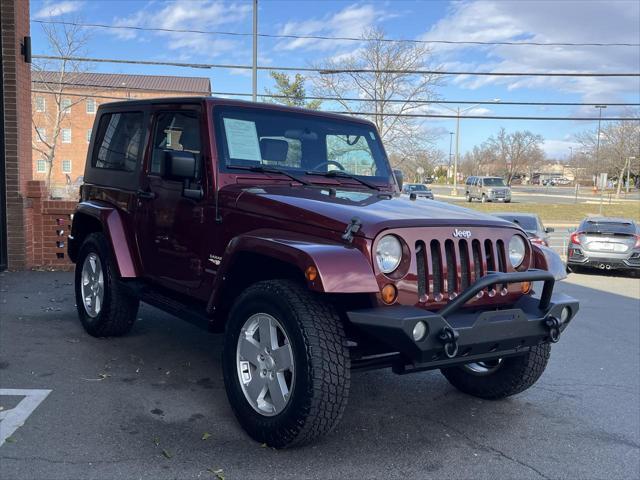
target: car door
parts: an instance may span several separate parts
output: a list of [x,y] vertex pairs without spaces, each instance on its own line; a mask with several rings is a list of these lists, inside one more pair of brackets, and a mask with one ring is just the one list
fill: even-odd
[[[200,107],[194,105],[180,110],[157,110],[153,116],[150,146],[147,150],[146,169],[142,179],[137,212],[138,234],[144,273],[146,277],[162,285],[187,292],[197,288],[202,283],[205,228],[204,222],[203,159]],[[170,163],[173,156],[195,157],[194,178],[177,178],[171,173]],[[192,195],[199,190],[203,195]]]

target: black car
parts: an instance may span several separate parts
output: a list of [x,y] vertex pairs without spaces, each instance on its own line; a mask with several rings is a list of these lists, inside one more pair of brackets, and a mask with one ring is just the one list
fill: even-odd
[[633,220],[620,218],[602,217],[588,217],[582,221],[577,230],[571,235],[568,247],[567,258],[567,266],[575,271],[582,267],[590,267],[605,270],[627,270],[640,272],[640,228]]
[[517,213],[496,213],[494,215],[519,225],[527,234],[531,242],[549,247],[549,238],[548,233],[554,232],[554,228],[545,228],[537,214]]
[[414,194],[418,198],[434,199],[434,196],[431,190],[426,185],[417,183],[405,183],[402,188],[402,193],[408,195]]

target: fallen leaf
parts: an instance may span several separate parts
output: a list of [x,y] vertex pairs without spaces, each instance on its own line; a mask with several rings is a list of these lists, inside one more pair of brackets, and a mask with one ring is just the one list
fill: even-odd
[[10,443],[15,443],[16,441],[13,437],[9,437],[7,438],[6,438],[5,442]]
[[201,440],[208,440],[206,439],[210,438],[211,434],[207,432],[204,432],[202,435]]
[[154,442],[155,446],[159,446],[159,439],[156,437],[153,438],[153,444]]
[[217,469],[209,468],[206,470],[215,475],[218,480],[224,480],[225,478],[223,469]]
[[167,450],[163,448],[162,453],[167,459],[171,459],[173,455]]

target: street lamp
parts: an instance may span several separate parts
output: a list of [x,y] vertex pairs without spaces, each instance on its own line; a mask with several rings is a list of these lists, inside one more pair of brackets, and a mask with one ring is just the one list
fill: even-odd
[[[597,137],[596,160],[596,165],[599,166],[599,148],[600,144],[601,126],[602,110],[608,107],[605,105],[595,105],[595,108],[599,109],[599,113],[598,130]],[[601,198],[599,212],[602,216],[603,201],[603,197],[604,185],[602,185],[602,175],[601,178],[600,184]]]
[[[456,113],[456,147],[454,161],[454,169],[453,188],[451,193],[454,197],[458,194],[457,187],[457,174],[459,159],[459,148],[460,126],[460,118],[462,114],[482,104],[476,104],[461,110],[460,107],[453,109],[444,105],[440,106],[455,113]],[[491,100],[495,103],[499,103],[500,99],[498,98]]]
[[449,159],[447,173],[447,182],[448,184],[448,179],[450,175],[451,168],[452,154],[452,144],[454,132],[449,132],[450,136],[450,140]]

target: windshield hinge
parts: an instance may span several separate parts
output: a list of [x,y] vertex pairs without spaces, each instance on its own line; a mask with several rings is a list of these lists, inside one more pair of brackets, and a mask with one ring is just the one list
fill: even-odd
[[353,235],[360,230],[362,224],[361,220],[357,217],[353,217],[350,224],[346,228],[344,234],[342,235],[342,239],[350,243],[353,241]]

